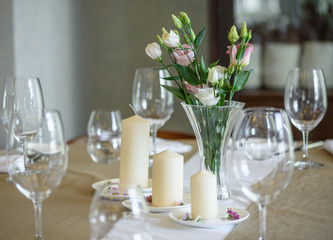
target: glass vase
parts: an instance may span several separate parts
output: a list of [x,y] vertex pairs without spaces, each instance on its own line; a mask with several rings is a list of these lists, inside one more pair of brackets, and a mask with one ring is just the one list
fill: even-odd
[[198,146],[200,157],[202,160],[201,167],[215,174],[217,183],[217,199],[226,199],[231,197],[231,192],[228,183],[226,161],[226,155],[229,139],[239,113],[245,105],[245,103],[233,101],[230,102],[226,101],[224,106],[205,106],[189,105],[183,102],[181,103],[187,115],[195,134]]

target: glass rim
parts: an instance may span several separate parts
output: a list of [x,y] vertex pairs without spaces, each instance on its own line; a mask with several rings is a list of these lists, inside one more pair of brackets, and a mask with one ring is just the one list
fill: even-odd
[[[213,107],[224,108],[228,107],[243,106],[241,105],[245,106],[246,103],[244,102],[231,100],[233,101],[230,102],[234,105],[227,105],[219,106],[215,105],[211,106],[200,105],[188,104],[183,101],[182,100],[181,105],[186,107],[186,106],[202,108]],[[228,100],[223,101],[226,103],[227,103],[230,101]]]
[[252,106],[254,107],[250,107],[242,110],[245,112],[281,112],[286,113],[285,109],[276,107],[268,106]]

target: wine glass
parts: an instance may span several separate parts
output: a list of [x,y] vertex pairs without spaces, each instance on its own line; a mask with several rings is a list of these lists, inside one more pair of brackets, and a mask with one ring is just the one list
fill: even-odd
[[[90,240],[127,239],[135,239],[146,240],[151,239],[148,229],[148,224],[146,219],[148,214],[147,204],[143,196],[142,191],[139,186],[135,184],[123,183],[119,185],[116,183],[107,183],[109,184],[102,185],[96,190],[91,205],[89,218],[91,230]],[[130,205],[131,211],[121,205],[124,200]]]
[[171,86],[171,81],[163,79],[169,76],[168,72],[165,70],[156,70],[152,68],[141,68],[136,70],[134,80],[132,94],[132,104],[134,109],[138,115],[146,119],[150,122],[151,129],[152,143],[152,148],[151,155],[156,154],[156,137],[158,129],[162,127],[169,119],[173,112],[173,95],[163,87],[160,85],[166,85]]
[[110,164],[120,159],[121,135],[121,114],[120,110],[95,109],[91,113],[88,124],[87,129],[88,135],[89,137],[87,147],[88,152],[90,156],[94,162],[101,163]]
[[287,82],[285,90],[284,102],[285,108],[293,125],[302,132],[303,140],[303,153],[302,160],[295,163],[295,167],[302,169],[309,169],[323,166],[323,164],[311,161],[308,155],[308,142],[309,132],[319,124],[325,115],[327,108],[327,96],[323,70],[321,69],[306,69],[296,68],[289,71],[287,78]]
[[27,144],[34,138],[43,123],[44,115],[44,101],[40,82],[38,78],[20,77],[6,79],[4,90],[1,117],[4,128],[8,134],[9,123],[13,123],[14,138],[21,143],[23,148],[23,152],[26,153]]
[[42,127],[37,132],[34,138],[31,137],[31,141],[26,145],[26,154],[23,153],[23,142],[16,141],[16,137],[14,129],[16,125],[14,122],[10,125],[6,148],[7,152],[7,162],[8,170],[13,182],[21,193],[33,202],[35,214],[35,225],[36,231],[34,240],[43,240],[41,223],[42,209],[42,201],[49,196],[54,189],[60,184],[67,168],[67,162],[68,160],[63,128],[60,113],[54,110],[46,110]]
[[[14,121],[13,131],[15,132],[15,138],[23,144],[23,152],[26,153],[26,146],[36,134],[43,122],[44,112],[44,101],[41,87],[39,79],[34,77],[13,77],[11,78],[7,78],[4,84],[1,114],[1,120],[6,133],[9,134],[9,124]],[[5,180],[7,181],[11,181],[10,177]]]
[[266,208],[269,202],[275,198],[279,193],[285,189],[291,179],[294,167],[294,157],[293,140],[290,122],[285,111],[281,109],[271,108],[250,108],[244,110],[237,124],[234,129],[233,138],[233,170],[236,180],[241,184],[241,188],[243,192],[248,198],[257,203],[260,215],[260,240],[266,239]]

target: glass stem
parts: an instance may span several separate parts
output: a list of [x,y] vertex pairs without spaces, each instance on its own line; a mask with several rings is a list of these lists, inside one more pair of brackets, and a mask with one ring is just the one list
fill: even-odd
[[152,144],[152,154],[155,155],[156,153],[156,144],[157,132],[157,128],[156,124],[152,124],[151,128]]
[[265,204],[260,204],[260,203],[258,204],[260,223],[260,235],[259,240],[266,240],[266,208],[267,208]]
[[34,209],[35,215],[35,236],[34,240],[43,240],[42,233],[42,201],[40,200],[33,200]]
[[28,162],[27,147],[28,144],[26,140],[24,140],[21,142],[23,153],[24,159],[24,163],[25,167],[27,166]]
[[304,160],[308,163],[310,163],[310,160],[308,156],[308,141],[309,131],[302,131],[303,145],[303,160]]

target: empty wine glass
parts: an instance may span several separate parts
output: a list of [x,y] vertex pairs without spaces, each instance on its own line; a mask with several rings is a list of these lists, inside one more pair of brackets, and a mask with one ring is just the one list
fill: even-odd
[[[44,101],[41,87],[39,79],[34,77],[13,77],[6,79],[3,90],[3,95],[1,113],[1,120],[4,128],[7,134],[9,133],[9,125],[13,120],[14,124],[13,129],[15,138],[20,141],[23,147],[23,151],[25,154],[27,145],[36,134],[43,122],[44,112]],[[6,181],[10,181],[9,177]]]
[[27,154],[23,154],[23,143],[15,140],[16,137],[14,129],[16,125],[14,123],[10,124],[9,132],[7,140],[7,164],[9,173],[17,189],[25,196],[33,202],[35,214],[35,225],[36,231],[34,240],[43,240],[41,220],[42,212],[42,201],[49,196],[54,189],[60,184],[67,168],[67,154],[62,122],[59,112],[52,110],[46,110],[43,125],[37,132],[34,138],[31,137],[31,141],[27,144],[26,149]]
[[119,160],[120,156],[121,138],[121,115],[120,110],[97,109],[92,111],[89,120],[87,130],[89,138],[88,140],[87,149],[93,161],[99,163],[111,164],[113,162]]
[[325,115],[327,108],[327,96],[323,70],[321,69],[306,69],[296,68],[289,71],[287,78],[287,83],[285,89],[284,102],[285,108],[293,125],[302,132],[303,140],[303,153],[302,160],[295,163],[295,166],[301,169],[318,168],[324,164],[312,162],[308,155],[308,142],[309,132],[319,124]]
[[132,104],[137,114],[142,117],[146,119],[150,122],[151,127],[152,145],[151,155],[156,154],[156,140],[157,130],[163,126],[169,119],[173,112],[173,95],[168,91],[160,85],[171,85],[171,80],[165,80],[164,78],[169,76],[166,70],[155,70],[152,68],[141,68],[136,70],[133,84],[132,97]]
[[282,191],[286,188],[291,178],[294,167],[294,157],[293,142],[291,128],[288,117],[285,111],[281,109],[269,108],[251,108],[244,110],[237,124],[234,129],[233,138],[233,171],[237,180],[241,185],[241,189],[248,198],[257,203],[260,215],[260,240],[266,239],[266,208],[269,202],[275,198]]
[[[146,218],[148,214],[147,205],[143,196],[140,187],[135,184],[123,184],[119,185],[116,183],[108,183],[110,184],[101,185],[95,193],[91,204],[89,220],[90,221],[91,231],[90,240],[133,239],[147,240],[151,239]],[[131,211],[123,207],[122,203],[125,199],[131,207]]]

